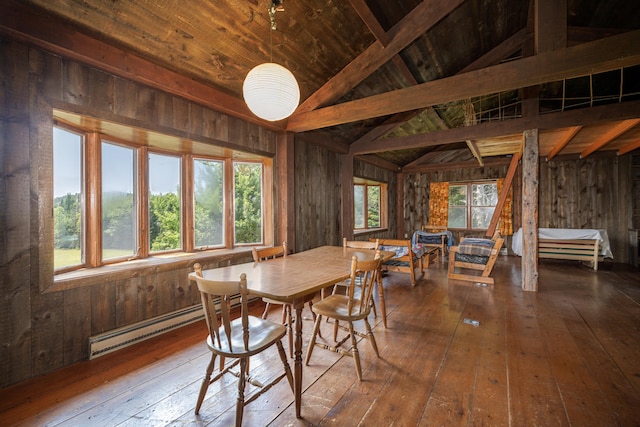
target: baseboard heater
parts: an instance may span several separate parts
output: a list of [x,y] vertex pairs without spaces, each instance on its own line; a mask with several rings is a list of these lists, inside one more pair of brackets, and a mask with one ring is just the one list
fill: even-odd
[[[120,328],[97,335],[89,337],[89,360],[123,348],[200,320],[204,318],[204,313],[201,305],[196,305],[139,322]],[[231,306],[234,307],[240,304],[240,294],[231,298]],[[249,296],[248,301],[250,302],[259,298],[255,296]]]
[[201,304],[162,315],[91,337],[89,339],[89,358],[92,359],[109,353],[167,332],[200,320],[204,318],[204,315]]

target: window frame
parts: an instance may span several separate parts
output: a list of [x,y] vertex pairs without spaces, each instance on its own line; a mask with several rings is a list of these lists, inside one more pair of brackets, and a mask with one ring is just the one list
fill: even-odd
[[481,180],[457,182],[449,182],[449,188],[457,186],[466,186],[466,203],[464,206],[460,205],[451,205],[449,200],[448,205],[450,210],[452,206],[459,208],[465,207],[466,227],[463,228],[450,226],[449,217],[447,220],[447,228],[454,230],[459,230],[480,231],[487,230],[487,228],[473,228],[473,221],[472,212],[474,208],[485,207],[492,207],[494,213],[497,206],[497,200],[495,205],[484,206],[472,204],[473,196],[472,189],[474,185],[482,185],[491,184],[495,185],[497,193],[497,179],[491,179],[487,180]]
[[[354,233],[360,233],[377,230],[382,230],[388,228],[388,183],[358,177],[354,177],[352,189],[352,193],[354,198],[353,203],[353,227]],[[369,191],[369,187],[378,187],[380,192],[379,203],[379,222],[378,226],[372,227],[369,226],[369,206],[368,201]],[[356,186],[363,186],[364,227],[356,228],[356,221],[355,192]]]
[[[82,221],[83,227],[81,264],[57,268],[53,265],[53,281],[64,280],[71,274],[76,277],[80,270],[89,275],[100,274],[101,267],[118,266],[126,269],[140,267],[140,261],[148,260],[153,263],[163,259],[170,263],[171,256],[182,261],[185,254],[196,254],[217,251],[228,251],[240,246],[256,246],[272,243],[266,239],[273,238],[273,209],[266,209],[266,204],[273,202],[272,176],[273,160],[269,157],[232,150],[227,158],[203,152],[211,149],[201,143],[202,150],[192,148],[197,144],[180,144],[175,150],[150,146],[149,141],[128,141],[113,135],[100,132],[100,129],[90,128],[86,129],[56,118],[55,111],[50,134],[54,127],[79,135],[82,139],[82,178],[84,192]],[[134,185],[137,249],[132,256],[104,260],[102,250],[102,170],[102,142],[133,148],[136,159],[134,169]],[[149,220],[150,189],[149,184],[149,153],[178,157],[180,161],[180,208],[181,248],[163,251],[151,251]],[[223,191],[224,203],[223,219],[225,234],[222,246],[195,248],[193,230],[193,221],[192,215],[194,211],[193,188],[193,159],[223,161],[224,185]],[[261,241],[248,244],[234,244],[233,223],[234,218],[233,187],[234,167],[235,163],[250,163],[261,164]],[[51,257],[55,250],[52,242]],[[185,151],[180,146],[191,147]],[[51,190],[51,204],[54,197]]]

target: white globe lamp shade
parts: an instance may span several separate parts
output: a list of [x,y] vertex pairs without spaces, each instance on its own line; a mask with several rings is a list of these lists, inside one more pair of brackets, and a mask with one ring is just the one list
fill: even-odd
[[277,121],[289,117],[295,110],[298,106],[300,97],[299,87],[295,78],[289,70],[279,64],[271,63],[263,63],[253,68],[247,75],[244,81],[243,88],[243,93],[244,99],[249,109],[257,116],[265,120],[272,121]]

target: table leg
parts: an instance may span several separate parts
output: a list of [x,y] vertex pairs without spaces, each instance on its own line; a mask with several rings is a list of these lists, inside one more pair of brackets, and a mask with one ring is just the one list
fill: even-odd
[[378,273],[378,280],[377,282],[380,299],[381,313],[383,320],[383,325],[386,330],[387,326],[386,307],[384,292],[383,282],[381,270]]
[[294,392],[296,417],[301,419],[301,404],[302,382],[302,322],[303,324],[302,312],[304,305],[304,299],[294,301],[295,317],[295,324],[294,355]]

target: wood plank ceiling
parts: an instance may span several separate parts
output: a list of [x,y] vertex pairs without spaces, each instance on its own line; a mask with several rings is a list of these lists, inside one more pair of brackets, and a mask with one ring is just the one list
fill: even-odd
[[[540,128],[540,154],[550,159],[559,156],[587,156],[600,150],[623,154],[640,148],[640,10],[636,0],[348,0],[283,0],[284,11],[276,12],[277,30],[271,31],[268,9],[273,0],[236,1],[148,0],[109,1],[99,0],[6,0],[0,31],[113,72],[181,95],[219,110],[274,129],[295,132],[296,137],[354,155],[392,170],[414,171],[505,161],[520,148],[523,129]],[[262,122],[251,114],[242,101],[242,83],[247,72],[257,64],[271,60],[287,67],[296,75],[301,89],[301,105],[291,118],[277,123]]]

